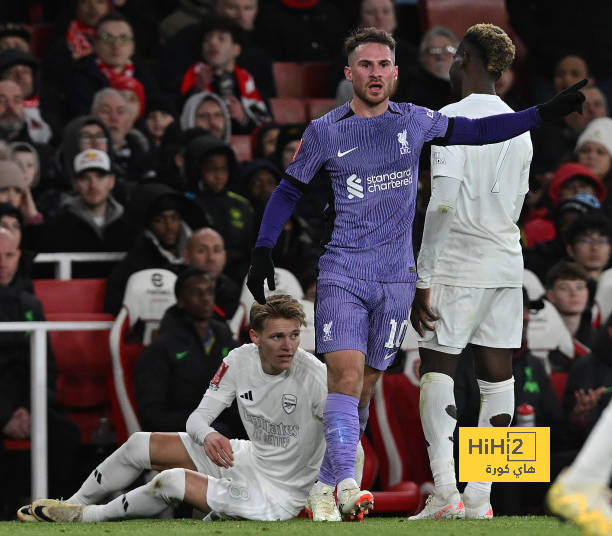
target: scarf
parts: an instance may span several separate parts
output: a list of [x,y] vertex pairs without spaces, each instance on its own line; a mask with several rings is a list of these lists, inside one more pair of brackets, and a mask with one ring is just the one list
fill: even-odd
[[122,79],[125,77],[134,77],[134,67],[133,62],[129,61],[119,73],[107,65],[98,58],[97,57],[96,62],[98,67],[108,80],[111,87],[115,87],[116,84],[121,84]]
[[94,28],[86,25],[76,19],[73,20],[68,28],[66,35],[66,39],[67,45],[71,53],[73,59],[79,59],[92,53],[93,51],[92,43],[94,36]]

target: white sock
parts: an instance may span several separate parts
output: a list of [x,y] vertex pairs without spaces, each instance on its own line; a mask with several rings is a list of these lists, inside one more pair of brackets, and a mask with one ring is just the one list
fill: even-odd
[[183,501],[185,493],[185,470],[181,468],[176,468],[163,471],[147,484],[130,491],[118,497],[105,505],[91,505],[86,507],[83,512],[83,522],[98,522],[140,517],[139,518],[153,517],[165,510],[169,504]]
[[100,464],[88,477],[77,492],[65,502],[76,504],[95,504],[113,492],[123,489],[131,484],[145,470],[150,470],[151,466],[149,450],[150,432],[136,432],[129,437],[127,441]]
[[420,415],[430,461],[436,492],[440,497],[447,498],[456,491],[456,483],[453,453],[453,434],[456,424],[456,409],[454,395],[454,382],[451,377],[443,373],[429,372],[422,376],[420,382]]
[[575,460],[566,473],[566,481],[571,485],[600,484],[607,487],[612,475],[612,400],[601,415]]
[[[481,406],[478,423],[478,427],[506,426],[510,426],[514,412],[514,377],[501,382],[488,382],[483,380],[477,379],[481,397]],[[485,500],[489,502],[492,482],[469,482],[464,491],[464,497],[468,503],[479,503]]]

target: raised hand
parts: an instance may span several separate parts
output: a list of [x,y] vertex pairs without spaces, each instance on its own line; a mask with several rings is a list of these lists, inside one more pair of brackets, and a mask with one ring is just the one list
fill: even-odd
[[579,90],[587,85],[588,79],[584,79],[568,88],[560,92],[551,99],[545,103],[537,105],[537,109],[543,121],[553,121],[561,118],[570,113],[575,112],[582,114],[582,106],[585,100],[585,95]]

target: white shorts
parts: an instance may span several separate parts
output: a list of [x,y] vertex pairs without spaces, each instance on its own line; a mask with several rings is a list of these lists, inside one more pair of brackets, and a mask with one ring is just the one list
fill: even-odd
[[520,348],[522,336],[523,314],[523,300],[521,287],[489,288],[460,287],[435,283],[431,285],[430,298],[431,310],[441,318],[434,322],[435,331],[425,330],[425,336],[419,339],[418,346],[450,354],[459,354],[469,343],[494,348]]
[[215,511],[230,516],[252,520],[265,521],[288,520],[298,515],[292,506],[284,505],[288,509],[283,508],[283,497],[270,495],[265,482],[266,478],[258,472],[251,460],[250,452],[252,446],[250,441],[233,439],[230,440],[234,456],[234,466],[226,469],[215,464],[208,458],[202,446],[193,441],[187,433],[178,433],[198,472],[208,476],[208,488],[206,496],[206,503]]

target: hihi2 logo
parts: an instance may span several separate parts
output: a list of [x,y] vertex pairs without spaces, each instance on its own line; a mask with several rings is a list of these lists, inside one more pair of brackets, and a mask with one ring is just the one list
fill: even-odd
[[512,428],[481,427],[460,427],[459,432],[459,480],[464,481],[499,482],[550,482],[550,429],[546,427]]

